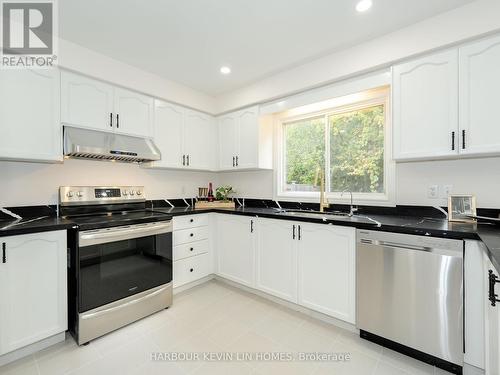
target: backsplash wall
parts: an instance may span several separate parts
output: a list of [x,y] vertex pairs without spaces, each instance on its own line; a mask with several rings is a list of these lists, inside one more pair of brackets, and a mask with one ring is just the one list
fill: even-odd
[[58,187],[68,185],[144,185],[147,199],[178,198],[196,196],[199,186],[207,186],[208,182],[217,183],[218,174],[207,172],[156,170],[148,169],[132,164],[70,159],[61,164],[49,164],[14,162],[0,162],[0,174],[1,178],[0,191],[0,207],[48,204],[56,204],[58,200]]
[[[396,171],[396,202],[400,205],[410,205],[447,206],[447,198],[432,199],[427,196],[428,185],[437,185],[441,188],[445,185],[453,185],[452,194],[476,194],[478,207],[491,208],[500,208],[500,156],[490,158],[450,160],[404,163],[397,164]],[[231,184],[240,196],[258,198],[273,199],[273,171],[259,171],[257,172],[242,172],[224,173],[219,175],[219,184]]]
[[[148,199],[158,199],[187,197],[196,195],[198,186],[205,186],[211,181],[216,186],[223,184],[231,184],[237,192],[237,196],[273,199],[273,171],[262,171],[219,173],[162,170],[152,170],[129,164],[81,160],[67,160],[62,164],[47,164],[12,162],[0,162],[0,206],[8,206],[54,204],[58,201],[58,187],[62,185],[145,185]],[[490,158],[402,163],[397,165],[396,180],[397,204],[422,205],[447,205],[446,199],[432,199],[427,196],[428,185],[453,185],[452,194],[476,194],[478,207],[500,208],[500,157]]]

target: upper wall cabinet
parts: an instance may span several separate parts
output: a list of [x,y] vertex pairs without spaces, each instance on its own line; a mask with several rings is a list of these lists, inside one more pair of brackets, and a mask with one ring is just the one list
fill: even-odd
[[161,154],[161,160],[150,164],[151,167],[166,168],[182,168],[186,161],[183,145],[184,137],[184,109],[176,105],[159,100],[155,100],[154,115],[154,141],[156,145],[160,150]]
[[160,150],[162,157],[160,161],[149,164],[148,167],[159,168],[187,169],[198,170],[215,170],[217,150],[216,143],[216,129],[213,117],[196,111],[191,110],[166,102],[159,100],[155,100],[154,111],[154,141]]
[[214,117],[192,110],[186,110],[185,117],[184,130],[185,134],[184,139],[184,150],[187,159],[186,162],[188,168],[203,170],[216,170],[216,157],[217,153],[216,140],[216,131]]
[[218,118],[219,134],[219,166],[220,170],[250,169],[272,169],[272,124],[259,118],[259,108],[256,106],[235,112],[229,113]]
[[152,135],[154,98],[121,88],[114,88],[114,111],[116,119],[115,125],[116,127],[116,131],[121,133],[148,137]]
[[43,161],[47,162],[62,161],[62,138],[60,122],[60,75],[58,69],[33,70],[25,69],[17,70],[0,70],[0,159],[14,160]]
[[491,154],[500,152],[500,124],[498,120],[498,114],[500,78],[500,35],[466,45],[460,48],[459,52],[460,58],[460,77],[459,81],[460,113],[460,125],[462,141],[460,145],[460,152],[466,154]]
[[393,67],[393,118],[394,160],[410,160],[414,159],[447,157],[458,154],[458,51],[454,49],[431,55]]
[[120,88],[83,76],[62,70],[61,77],[61,123],[75,126],[107,131],[114,131],[130,135],[148,137],[152,136],[153,116],[153,98],[128,90]]
[[112,131],[114,123],[113,110],[113,87],[108,84],[83,76],[64,71],[61,71],[61,89],[62,93],[61,100],[61,120],[63,123],[81,127],[86,127],[108,131]]

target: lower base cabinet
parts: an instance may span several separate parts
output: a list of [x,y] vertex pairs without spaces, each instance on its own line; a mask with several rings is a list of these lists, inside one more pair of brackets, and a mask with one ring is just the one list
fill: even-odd
[[355,324],[355,240],[356,232],[354,228],[317,224],[300,223],[300,238],[298,242],[298,304],[325,314]]
[[220,276],[249,287],[254,287],[255,254],[254,235],[256,227],[255,218],[251,217],[219,214],[217,217],[217,272]]
[[256,263],[256,288],[270,294],[291,302],[297,303],[297,250],[296,245],[298,237],[298,222],[270,219],[262,219],[258,218],[258,241]]
[[203,278],[213,273],[213,261],[210,240],[210,218],[209,214],[200,214],[198,215],[179,216],[173,218],[173,287],[176,288]]
[[355,228],[273,219],[221,214],[217,214],[216,246],[217,260],[217,274],[224,278],[259,290],[287,301],[292,302],[341,320],[355,324],[355,246],[356,232]]
[[7,353],[63,332],[67,330],[67,239],[65,230],[4,237],[0,237],[0,244],[5,250],[5,256],[0,264],[0,355]]
[[178,287],[183,285],[200,279],[212,273],[211,260],[209,253],[205,253],[200,255],[194,256],[184,259],[179,260],[174,262],[173,273],[173,286]]

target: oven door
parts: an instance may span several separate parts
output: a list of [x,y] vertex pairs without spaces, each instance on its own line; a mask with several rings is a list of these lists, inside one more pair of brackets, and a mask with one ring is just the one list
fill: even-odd
[[170,283],[172,279],[172,226],[171,221],[159,222],[85,231],[79,233],[78,267],[79,299],[79,313],[84,312],[164,284]]

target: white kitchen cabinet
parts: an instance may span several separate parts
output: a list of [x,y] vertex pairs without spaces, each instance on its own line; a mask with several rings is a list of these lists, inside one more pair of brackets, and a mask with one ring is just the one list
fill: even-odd
[[55,231],[0,238],[0,243],[5,249],[5,262],[0,262],[0,354],[4,354],[65,331],[67,327],[67,278],[66,231]]
[[211,248],[210,233],[210,223],[208,214],[199,214],[195,215],[173,217],[173,286],[176,288],[203,278],[213,273],[213,260]]
[[237,120],[235,116],[231,115],[227,115],[218,119],[219,145],[219,170],[231,170],[235,168],[235,158],[238,152],[237,149]]
[[[151,163],[150,167],[167,168],[183,168],[184,117],[184,109],[179,106],[159,100],[155,100],[154,113],[154,141],[161,153],[161,160]],[[185,163],[185,155],[184,160]]]
[[461,154],[491,154],[500,153],[500,123],[498,119],[498,89],[500,85],[500,36],[496,36],[465,45],[459,49],[460,75],[459,79],[460,119],[460,129],[461,135],[460,150]]
[[320,224],[299,223],[298,236],[298,304],[342,320],[355,324],[355,237],[356,233],[355,228],[343,227]]
[[0,70],[0,159],[52,162],[63,161],[62,148],[62,133],[60,123],[60,75],[58,69],[33,70],[29,69],[19,69],[15,70]]
[[260,119],[259,114],[259,108],[255,106],[238,111],[226,114],[218,118],[219,134],[219,170],[272,169],[272,123]]
[[154,100],[154,98],[125,89],[116,87],[114,90],[114,111],[116,115],[116,120],[115,124],[116,132],[136,136],[149,137],[152,135]]
[[186,155],[186,163],[188,168],[198,170],[215,170],[216,156],[217,152],[216,143],[216,130],[214,121],[212,117],[203,113],[191,110],[186,110],[185,117],[184,152]]
[[255,277],[255,231],[257,227],[255,218],[243,216],[218,214],[217,217],[217,234],[216,238],[217,250],[217,274],[229,280],[248,286],[253,287],[255,284],[254,275]]
[[297,303],[297,250],[296,241],[298,234],[298,222],[294,222],[282,220],[268,219],[259,218],[257,227],[258,235],[258,240],[256,262],[256,288],[275,296],[292,302]]
[[[485,308],[485,332],[486,336],[485,345],[485,375],[500,375],[500,302],[496,302],[494,307],[488,298],[484,298]],[[486,254],[484,254],[484,263],[485,273],[483,278],[486,294],[490,291],[489,278],[489,271],[492,271],[493,276],[500,277],[500,274],[493,265]],[[500,295],[498,291],[500,287],[500,283],[496,283],[494,290],[495,294]]]
[[113,106],[114,94],[112,85],[93,79],[66,71],[61,71],[61,123],[79,127],[91,128],[106,131],[113,131],[115,122]]
[[152,136],[154,106],[154,98],[129,90],[108,84],[101,81],[62,70],[61,98],[61,120],[63,124],[72,126],[89,128],[135,136],[148,137]]
[[458,49],[453,49],[437,53],[415,60],[394,66],[392,90],[393,98],[393,159],[400,160],[433,159],[458,155],[459,143],[460,138],[458,132]]
[[216,170],[217,146],[215,121],[213,117],[200,112],[191,110],[160,100],[155,100],[154,111],[154,141],[160,151],[162,156],[160,161],[150,163],[144,166],[154,168],[179,169],[204,170]]

